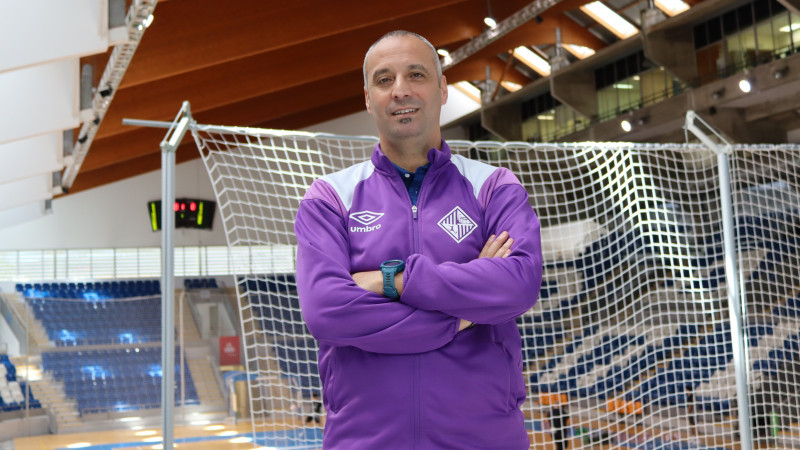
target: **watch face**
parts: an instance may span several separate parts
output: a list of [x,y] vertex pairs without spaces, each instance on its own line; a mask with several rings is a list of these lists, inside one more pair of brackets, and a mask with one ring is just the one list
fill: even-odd
[[385,267],[396,267],[401,265],[405,263],[404,262],[400,260],[392,260],[390,261],[384,262],[383,265]]

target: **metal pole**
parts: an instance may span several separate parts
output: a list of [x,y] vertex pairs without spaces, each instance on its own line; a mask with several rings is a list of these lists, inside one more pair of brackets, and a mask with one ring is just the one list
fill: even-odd
[[162,402],[162,424],[163,444],[162,448],[169,449],[173,448],[173,443],[174,373],[174,290],[173,284],[174,264],[174,256],[173,237],[175,218],[173,207],[175,199],[174,190],[175,151],[162,145]]
[[730,185],[729,154],[720,152],[717,156],[718,165],[723,226],[723,235],[729,315],[731,320],[732,345],[737,393],[737,402],[739,421],[739,432],[742,449],[752,449],[753,445],[751,433],[751,427],[748,386],[748,362],[743,334],[744,326],[736,257],[736,251],[733,214]]
[[173,413],[175,402],[175,330],[174,245],[173,241],[175,222],[175,214],[173,209],[175,201],[174,185],[175,165],[175,153],[189,127],[195,124],[191,116],[189,102],[184,101],[180,110],[174,121],[170,124],[162,122],[128,119],[123,119],[123,124],[128,125],[170,128],[159,146],[162,152],[162,201],[161,209],[162,221],[162,275],[161,279],[162,293],[162,396],[161,400],[162,416],[162,448],[169,449],[174,448],[174,417]]
[[[753,450],[748,388],[748,370],[749,366],[744,338],[742,333],[743,327],[742,307],[736,257],[735,230],[734,225],[730,175],[729,156],[733,151],[732,145],[720,134],[698,116],[691,110],[686,113],[686,129],[693,133],[704,144],[717,154],[717,159],[719,174],[719,187],[721,207],[726,281],[729,313],[731,324],[731,335],[737,393],[737,403],[740,445],[743,450]],[[715,141],[695,124],[695,119],[699,122],[716,137],[719,143]]]

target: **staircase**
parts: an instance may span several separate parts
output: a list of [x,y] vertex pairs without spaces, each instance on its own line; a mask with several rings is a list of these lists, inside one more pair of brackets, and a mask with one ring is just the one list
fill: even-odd
[[23,327],[27,330],[28,336],[28,353],[31,354],[39,353],[40,349],[53,346],[50,342],[46,330],[40,321],[36,319],[34,312],[31,306],[25,301],[23,297],[16,293],[10,294],[2,294],[3,299]]
[[47,409],[56,420],[57,432],[68,432],[72,428],[82,425],[76,402],[65,395],[63,383],[53,379],[49,374],[41,372],[41,357],[16,357],[10,359],[18,369],[17,374],[19,379],[27,382],[35,398],[41,402],[43,408]]
[[191,373],[193,382],[198,395],[199,400],[204,409],[216,411],[227,411],[227,407],[218,386],[217,380],[214,374],[210,360],[207,358],[187,359],[187,364]]

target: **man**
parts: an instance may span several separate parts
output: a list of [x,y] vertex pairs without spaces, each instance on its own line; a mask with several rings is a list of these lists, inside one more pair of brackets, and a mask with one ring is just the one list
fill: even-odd
[[398,30],[381,38],[368,50],[364,63],[366,107],[376,120],[380,141],[369,160],[315,181],[305,196],[297,213],[295,228],[298,241],[297,277],[301,307],[310,331],[319,342],[319,367],[327,416],[323,440],[325,449],[527,449],[530,445],[520,408],[526,393],[522,372],[521,339],[514,319],[532,307],[539,294],[542,265],[538,220],[529,204],[526,191],[511,172],[454,155],[441,137],[439,118],[441,107],[447,100],[447,86],[434,48],[422,36]]

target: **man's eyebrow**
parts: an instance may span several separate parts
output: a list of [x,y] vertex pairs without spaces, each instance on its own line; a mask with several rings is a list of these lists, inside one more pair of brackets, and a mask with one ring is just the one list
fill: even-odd
[[431,73],[430,72],[424,65],[420,64],[412,64],[408,66],[408,70],[416,70],[424,72],[426,75]]
[[[409,64],[406,69],[409,71],[419,71],[423,72],[427,75],[430,75],[430,72],[427,67],[422,64]],[[376,82],[378,78],[383,75],[391,72],[390,68],[383,68],[377,70],[373,72],[371,79]]]
[[381,76],[387,73],[390,73],[390,70],[387,68],[383,68],[375,71],[372,76],[372,80],[375,81]]

